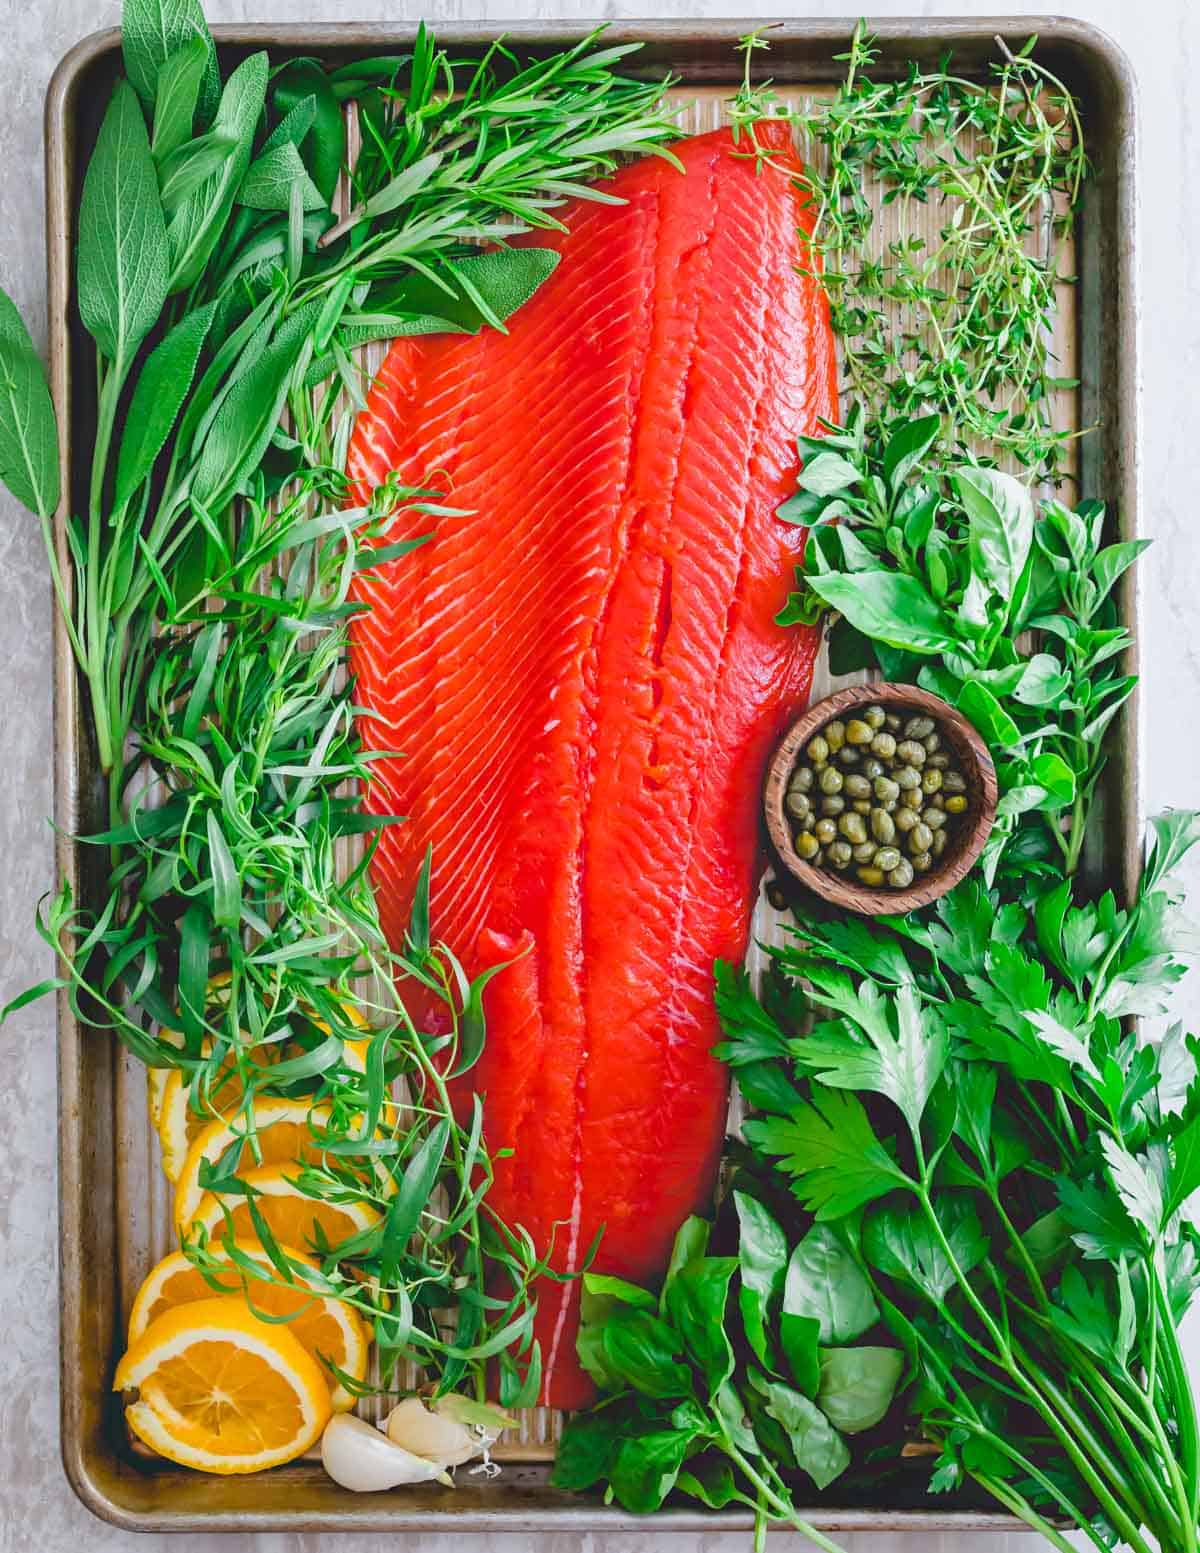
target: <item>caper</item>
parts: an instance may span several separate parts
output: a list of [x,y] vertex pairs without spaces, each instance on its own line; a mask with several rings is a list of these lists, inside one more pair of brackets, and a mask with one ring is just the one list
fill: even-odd
[[911,862],[902,858],[895,868],[890,871],[887,876],[887,883],[895,888],[907,888],[913,882],[914,872]]
[[866,826],[862,817],[856,813],[850,812],[842,815],[838,821],[838,828],[841,834],[853,844],[859,844],[867,840]]
[[777,911],[783,911],[787,909],[789,903],[787,894],[776,880],[772,879],[766,886],[766,897],[771,907]]
[[894,840],[896,832],[896,824],[891,815],[883,809],[877,807],[872,810],[870,818],[871,831],[876,840],[883,844],[889,844]]
[[873,704],[862,712],[862,720],[875,730],[883,728],[886,721],[886,713],[883,707]]
[[869,816],[872,809],[872,802],[868,799],[859,799],[853,801],[850,806],[853,811],[864,816]]
[[927,769],[922,776],[922,789],[928,796],[937,793],[943,788],[943,773],[937,769]]
[[819,850],[819,843],[815,835],[809,831],[802,831],[797,834],[795,840],[795,849],[799,857],[806,860],[811,860]]
[[899,714],[891,713],[887,713],[885,719],[885,725],[890,732],[895,733],[900,732],[902,725],[902,719]]
[[810,791],[814,783],[814,774],[811,768],[807,766],[799,766],[794,770],[788,787],[804,792]]
[[896,750],[896,758],[909,765],[920,766],[924,764],[927,753],[923,745],[913,739],[905,739],[898,744]]
[[872,790],[871,782],[863,775],[853,772],[845,777],[843,790],[848,797],[855,799],[869,797]]
[[901,789],[896,781],[884,775],[875,778],[873,786],[876,797],[883,801],[898,799]]
[[853,745],[864,745],[870,743],[874,735],[874,731],[871,725],[863,719],[855,718],[850,720],[846,725],[845,735],[847,742]]
[[927,805],[922,812],[922,819],[929,828],[936,831],[942,829],[946,823],[946,813],[935,805]]
[[876,888],[882,885],[884,881],[884,872],[874,865],[858,866],[855,871],[860,881],[869,887]]
[[933,732],[920,741],[928,754],[932,754],[940,750],[941,746],[941,739],[939,733]]
[[846,807],[845,799],[841,796],[836,794],[823,797],[820,804],[821,814],[826,815],[840,815]]
[[899,801],[902,806],[918,811],[923,807],[925,796],[918,785],[902,792]]
[[837,760],[844,767],[851,768],[859,764],[861,757],[860,750],[850,745],[844,745],[842,749],[837,752]]
[[921,821],[911,831],[908,838],[908,847],[911,855],[926,853],[932,844],[933,831]]
[[827,760],[829,753],[829,746],[826,739],[819,733],[807,744],[806,753],[813,762],[818,765],[822,764]]
[[968,806],[968,801],[964,794],[954,794],[944,799],[944,808],[948,814],[957,815],[965,812]]
[[890,732],[881,731],[875,734],[870,746],[873,754],[884,760],[889,760],[895,755],[896,747],[896,740]]
[[865,776],[872,780],[884,775],[887,769],[879,759],[873,757],[863,760],[862,771]]
[[943,772],[947,771],[950,765],[950,757],[944,752],[938,752],[927,757],[926,768],[933,768],[942,770]]
[[932,865],[932,856],[930,852],[923,852],[910,857],[911,865],[917,872],[927,872]]
[[920,817],[917,811],[906,806],[901,806],[896,809],[894,820],[894,827],[902,833],[910,832],[919,823]]
[[966,781],[962,774],[956,771],[947,771],[944,776],[943,783],[944,790],[948,793],[958,794],[966,792]]
[[877,867],[881,868],[885,873],[889,872],[897,866],[901,860],[901,855],[898,849],[891,847],[881,847],[877,852],[874,860]]
[[911,790],[919,787],[921,780],[921,773],[911,765],[903,765],[893,770],[893,779],[901,790]]
[[941,856],[945,850],[948,843],[948,834],[944,829],[935,831],[933,838],[932,852],[935,858]]
[[878,849],[876,843],[871,839],[855,846],[852,850],[853,859],[859,863],[868,863],[872,862]]
[[833,867],[842,870],[849,866],[852,859],[852,849],[848,842],[837,840],[828,846],[826,854],[828,860]]
[[837,824],[833,818],[826,817],[818,820],[813,828],[813,832],[819,843],[826,845],[836,840],[837,834]]
[[909,739],[923,739],[934,732],[936,725],[933,719],[926,716],[918,715],[909,718],[904,727],[904,736]]
[[823,732],[824,737],[830,751],[835,753],[843,747],[845,742],[845,724],[840,720],[834,720],[827,725]]
[[806,794],[790,790],[785,799],[785,809],[792,818],[803,821],[812,811],[812,805]]
[[827,796],[838,793],[842,790],[843,782],[843,774],[834,767],[827,766],[821,771],[818,782],[821,792]]

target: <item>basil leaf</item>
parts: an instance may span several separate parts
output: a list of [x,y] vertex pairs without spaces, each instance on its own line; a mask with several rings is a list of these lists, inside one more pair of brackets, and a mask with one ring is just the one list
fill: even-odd
[[210,47],[204,38],[194,35],[164,61],[158,72],[154,101],[151,142],[152,153],[158,164],[192,137],[202,84],[211,56]]
[[958,469],[953,477],[957,492],[968,517],[968,548],[973,568],[1005,600],[1011,599],[1025,566],[1033,540],[1034,524],[1033,504],[1029,491],[1019,480],[1001,471],[968,466]]
[[879,1319],[879,1312],[866,1277],[834,1231],[826,1225],[815,1225],[794,1248],[787,1268],[782,1308],[790,1314],[807,1316],[818,1321],[821,1343],[827,1345],[844,1344],[856,1340]]
[[1141,539],[1111,545],[1098,553],[1093,563],[1092,574],[1101,598],[1106,598],[1120,577],[1153,541]]
[[928,415],[904,423],[889,439],[883,455],[884,478],[891,489],[895,492],[933,446],[939,435],[941,422],[939,415]]
[[736,1190],[733,1197],[740,1227],[738,1253],[740,1272],[739,1304],[747,1339],[759,1360],[766,1365],[769,1361],[766,1327],[771,1305],[782,1287],[788,1252],[786,1237],[768,1210],[756,1199]]
[[300,184],[302,207],[306,212],[324,208],[325,202],[309,176],[294,144],[286,142],[262,153],[250,166],[236,197],[240,204],[254,209],[284,211],[289,209],[293,185]]
[[149,111],[155,103],[160,71],[165,62],[196,37],[203,45],[205,57],[200,99],[201,112],[207,117],[211,115],[221,89],[215,47],[199,0],[124,0],[122,11],[122,45],[126,74],[142,102]]
[[834,452],[823,451],[806,461],[797,478],[797,485],[800,490],[818,496],[828,496],[838,493],[859,482],[862,476],[857,466]]
[[189,288],[198,279],[222,235],[252,153],[254,135],[263,110],[268,77],[268,56],[262,52],[249,56],[228,79],[213,124],[213,134],[227,139],[231,147],[219,169],[188,197],[187,201],[174,213],[167,229],[170,258],[169,290],[172,294]]
[[938,653],[958,646],[959,642],[949,619],[917,580],[902,574],[881,570],[857,572],[851,575],[825,574],[808,578],[810,589],[866,636],[898,648],[924,654]]
[[845,1471],[850,1462],[850,1454],[844,1442],[818,1407],[791,1388],[771,1381],[764,1389],[766,1411],[786,1432],[798,1466],[810,1476],[819,1489],[824,1489]]
[[647,1514],[657,1510],[673,1487],[696,1437],[693,1432],[665,1429],[630,1435],[619,1446],[609,1474],[614,1495],[625,1508],[637,1514]]
[[666,1315],[683,1339],[687,1351],[704,1375],[711,1397],[733,1371],[734,1357],[725,1329],[726,1307],[730,1282],[738,1264],[733,1257],[705,1257],[691,1262],[676,1275],[666,1294]]
[[5,291],[0,290],[0,478],[18,501],[42,518],[49,518],[59,505],[60,479],[56,416],[45,373],[19,311]]
[[793,1378],[803,1394],[809,1397],[816,1396],[820,1378],[820,1323],[816,1317],[795,1314],[787,1309],[786,1302],[779,1321],[780,1345]]
[[897,1348],[862,1346],[854,1348],[835,1348],[827,1350],[822,1354],[820,1384],[816,1400],[821,1410],[833,1425],[844,1434],[854,1434],[873,1427],[885,1416],[904,1368],[903,1353]]
[[660,1314],[665,1312],[668,1295],[676,1279],[684,1268],[692,1262],[704,1256],[712,1226],[708,1221],[693,1214],[685,1220],[676,1235],[659,1299]]
[[731,1502],[738,1493],[731,1465],[724,1457],[710,1455],[693,1463],[690,1469],[680,1473],[676,1485],[678,1489],[700,1500],[710,1508],[721,1509]]
[[1015,722],[988,688],[977,680],[966,681],[958,695],[957,708],[973,725],[989,746],[1001,749],[1014,747],[1020,739],[1020,730]]
[[216,306],[215,301],[190,313],[155,347],[141,368],[130,404],[119,449],[113,506],[121,508],[152,470],[187,396]]
[[143,339],[159,319],[167,293],[167,248],[157,179],[141,109],[128,82],[117,82],[85,176],[80,206],[77,269],[78,305],[81,319],[121,381]]
[[602,1344],[606,1371],[625,1385],[649,1397],[662,1400],[689,1396],[691,1391],[692,1373],[688,1365],[679,1361],[683,1342],[671,1327],[646,1310],[627,1309],[615,1312],[602,1326]]
[[557,1447],[551,1479],[553,1486],[571,1491],[582,1492],[607,1479],[610,1463],[632,1423],[628,1410],[619,1405],[588,1413],[578,1413],[572,1416]]

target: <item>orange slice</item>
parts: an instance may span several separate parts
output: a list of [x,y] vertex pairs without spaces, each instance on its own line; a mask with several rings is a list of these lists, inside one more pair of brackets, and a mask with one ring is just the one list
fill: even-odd
[[[243,1286],[244,1269],[231,1264],[223,1246],[214,1243],[210,1253],[230,1266],[228,1275],[218,1275],[219,1287],[215,1289],[183,1252],[171,1253],[153,1268],[138,1291],[130,1316],[128,1338],[131,1347],[158,1316],[177,1306],[225,1294],[245,1300],[251,1310],[288,1318],[287,1328],[323,1366],[335,1411],[349,1410],[356,1398],[338,1381],[326,1360],[357,1381],[366,1378],[370,1334],[358,1314],[343,1301],[288,1286],[280,1282],[263,1249],[253,1240],[238,1241],[237,1250],[265,1268],[263,1277],[248,1276]],[[293,1265],[298,1263],[316,1275],[319,1271],[316,1261],[288,1246],[282,1248]],[[303,1271],[295,1275],[303,1281]]]
[[[270,1165],[240,1173],[243,1179],[260,1193],[254,1202],[276,1240],[282,1244],[315,1249],[317,1227],[330,1247],[377,1224],[382,1216],[373,1206],[359,1200],[335,1203],[304,1195],[294,1183],[296,1165]],[[234,1236],[258,1242],[245,1198],[204,1193],[190,1222],[189,1234],[203,1228],[211,1241],[223,1241],[227,1232],[222,1205],[230,1211]]]
[[148,1326],[117,1366],[113,1390],[138,1392],[125,1409],[129,1428],[157,1453],[179,1464],[222,1475],[248,1473],[291,1461],[315,1443],[332,1413],[324,1372],[294,1334],[283,1325],[271,1326],[255,1318],[243,1300],[223,1297],[199,1300],[168,1310]]
[[[320,1134],[329,1122],[329,1105],[313,1105],[308,1099],[260,1098],[253,1103],[252,1114],[260,1158],[256,1156],[249,1142],[242,1143],[238,1175],[265,1165],[319,1160],[321,1152]],[[199,1182],[202,1163],[214,1166],[250,1131],[249,1118],[243,1113],[227,1119],[219,1118],[204,1126],[191,1144],[176,1184],[175,1221],[181,1232],[191,1222],[205,1193]]]
[[[192,1076],[179,1069],[167,1071],[156,1125],[162,1148],[163,1169],[170,1181],[177,1183],[192,1144],[206,1126],[236,1110],[244,1091],[236,1060],[231,1059],[225,1062],[204,1097],[205,1112],[198,1112],[193,1103]],[[278,1060],[278,1047],[259,1045],[247,1051],[248,1060],[261,1067]],[[211,1041],[206,1039],[203,1050],[211,1051]]]

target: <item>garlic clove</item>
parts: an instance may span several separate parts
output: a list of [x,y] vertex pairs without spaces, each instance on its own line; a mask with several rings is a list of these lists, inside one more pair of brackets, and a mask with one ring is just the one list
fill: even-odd
[[449,1466],[458,1465],[469,1460],[484,1447],[479,1435],[439,1409],[435,1411],[427,1406],[420,1397],[412,1396],[401,1401],[389,1414],[385,1425],[389,1441],[420,1457],[438,1460]]
[[472,1435],[475,1444],[471,1454],[448,1464],[458,1465],[476,1455],[486,1456],[504,1430],[517,1427],[517,1421],[497,1407],[479,1402],[456,1393],[448,1393],[437,1400],[434,1406],[438,1414],[454,1420]]
[[426,1459],[394,1443],[378,1429],[352,1414],[333,1414],[325,1429],[321,1443],[322,1462],[328,1475],[341,1486],[355,1492],[381,1491],[398,1486],[436,1480],[451,1485],[444,1459]]

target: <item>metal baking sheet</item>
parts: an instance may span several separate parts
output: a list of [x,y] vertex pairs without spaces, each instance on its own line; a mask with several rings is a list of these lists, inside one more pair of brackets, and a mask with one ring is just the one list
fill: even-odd
[[[215,1479],[172,1466],[131,1445],[110,1386],[132,1296],[146,1271],[169,1247],[168,1195],[146,1116],[144,1070],[106,1034],[83,1028],[59,997],[61,1391],[63,1458],[70,1483],[88,1508],[112,1523],[141,1530],[545,1531],[626,1530],[648,1524],[622,1510],[548,1487],[549,1460],[560,1420],[545,1410],[531,1411],[497,1481],[463,1475],[454,1493],[429,1485],[360,1497],[334,1486],[315,1461],[303,1461],[248,1479]],[[950,47],[963,73],[980,75],[995,56],[997,33],[1015,47],[1036,31],[1040,56],[1078,95],[1093,169],[1076,231],[1076,285],[1064,287],[1054,342],[1063,376],[1079,376],[1079,389],[1060,393],[1055,411],[1061,425],[1093,428],[1078,444],[1080,490],[1112,501],[1114,530],[1122,539],[1136,535],[1138,514],[1134,94],[1128,63],[1107,37],[1084,24],[1058,19],[923,20],[879,23],[883,71],[912,59],[931,64]],[[95,418],[90,370],[72,293],[75,212],[85,160],[121,56],[115,30],[88,38],[64,58],[51,83],[45,108],[51,371],[61,430],[65,501],[78,500]],[[639,72],[675,74],[689,132],[715,127],[740,74],[734,47],[747,22],[625,22],[609,29],[611,41],[640,41]],[[92,854],[69,839],[101,824],[95,765],[65,631],[56,618],[54,747],[59,871],[85,903],[93,895]],[[831,1532],[1011,1529],[1008,1515],[926,1498],[918,1466],[900,1502],[851,1501],[836,1487],[804,1510],[815,1525]],[[1128,889],[1138,857],[1138,713],[1135,701],[1121,721],[1101,803],[1103,846],[1087,861],[1091,873]],[[255,48],[340,59],[368,53],[405,51],[414,38],[411,26],[341,24],[324,26],[214,28],[219,47],[230,61]],[[841,75],[833,58],[849,44],[849,23],[786,22],[772,30],[770,72],[782,94],[795,101],[829,92]],[[750,1528],[747,1511],[710,1513],[684,1505],[657,1513],[654,1528],[686,1532]],[[503,35],[529,52],[564,47],[590,29],[590,23],[507,24]],[[484,49],[497,33],[489,24],[442,28],[438,39],[463,54]],[[754,924],[759,937],[772,939],[780,926],[763,903]],[[1136,634],[1136,585],[1126,573],[1122,606]],[[813,697],[840,685],[819,663]],[[61,512],[57,540],[64,572],[69,571]]]

